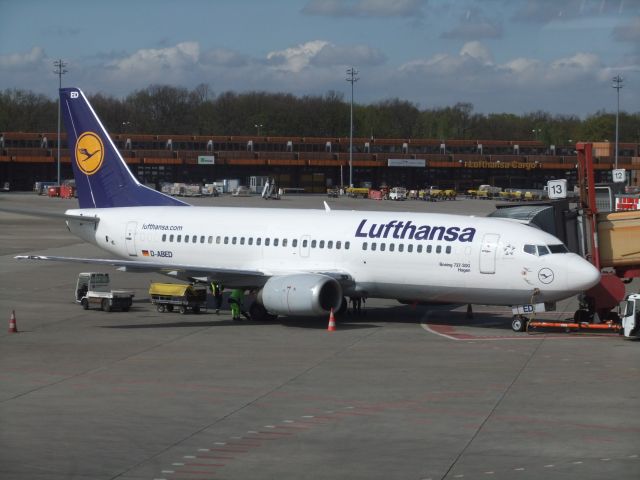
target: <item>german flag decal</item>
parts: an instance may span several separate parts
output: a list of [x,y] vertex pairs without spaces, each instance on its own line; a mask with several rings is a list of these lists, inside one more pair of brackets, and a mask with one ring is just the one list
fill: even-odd
[[142,250],[142,255],[145,256],[149,256],[149,251],[147,250]]

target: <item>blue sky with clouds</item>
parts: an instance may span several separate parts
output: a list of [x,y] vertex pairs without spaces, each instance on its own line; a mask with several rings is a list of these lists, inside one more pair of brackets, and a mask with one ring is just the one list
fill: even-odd
[[55,97],[57,84],[52,61],[62,57],[69,65],[62,84],[78,86],[89,93],[101,92],[120,97],[155,82],[191,88],[201,83],[209,84],[212,92],[259,90],[320,95],[334,89],[349,96],[350,88],[345,79],[345,69],[353,64],[360,72],[355,88],[355,102],[369,103],[392,98],[407,99],[422,108],[446,106],[461,101],[473,103],[475,111],[523,113],[539,110],[583,116],[601,110],[615,110],[615,91],[610,78],[622,74],[621,110],[640,112],[640,0],[198,0],[170,1],[165,0],[93,1],[0,0],[0,89],[23,88]]

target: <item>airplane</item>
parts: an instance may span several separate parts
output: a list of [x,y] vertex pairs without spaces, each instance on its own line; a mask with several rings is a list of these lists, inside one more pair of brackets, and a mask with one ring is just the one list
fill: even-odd
[[506,219],[430,213],[411,213],[331,210],[325,202],[322,210],[193,206],[145,186],[134,177],[83,92],[78,88],[61,88],[60,97],[80,208],[65,211],[66,224],[72,233],[118,258],[110,259],[24,255],[15,258],[109,265],[130,272],[158,272],[184,281],[221,281],[226,287],[247,289],[257,293],[249,312],[254,320],[270,319],[278,315],[313,316],[340,310],[346,306],[346,297],[395,299],[403,303],[433,303],[523,306],[561,300],[583,292],[599,282],[600,272],[589,262],[568,250],[559,239],[534,227]]

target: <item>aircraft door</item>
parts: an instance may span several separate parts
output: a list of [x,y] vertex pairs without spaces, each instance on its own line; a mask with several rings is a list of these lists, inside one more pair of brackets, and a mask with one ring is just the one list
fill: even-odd
[[303,235],[300,239],[300,257],[303,258],[308,258],[310,253],[310,244],[311,240],[309,235]]
[[137,256],[137,253],[135,243],[135,238],[137,227],[137,222],[132,221],[127,223],[125,233],[125,242],[127,251],[129,256]]
[[479,266],[480,264],[480,273],[487,274],[494,274],[496,266],[496,257],[498,242],[500,235],[496,234],[485,234],[483,238],[480,253]]

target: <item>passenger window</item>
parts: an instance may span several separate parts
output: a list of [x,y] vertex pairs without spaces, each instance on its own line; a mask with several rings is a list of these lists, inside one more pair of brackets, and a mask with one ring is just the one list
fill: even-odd
[[211,244],[213,243],[213,238],[214,237],[210,236],[208,238],[208,243]]
[[538,245],[537,248],[539,257],[540,256],[546,255],[550,253],[548,248],[546,246],[542,245]]
[[177,235],[177,240],[176,240],[179,244],[182,240],[182,236],[181,235]]
[[333,247],[333,241],[328,241],[327,243],[327,247],[328,249],[332,249]]
[[413,244],[409,244],[407,247],[407,252],[411,253],[413,250]]
[[316,248],[317,242],[316,240],[312,240],[311,243],[311,248]]
[[529,254],[536,255],[537,255],[536,247],[533,245],[529,244],[525,244],[524,247],[524,252]]
[[278,238],[274,238],[273,242],[273,246],[277,247],[279,243],[279,239]]
[[399,244],[398,246],[398,250],[399,252],[403,252],[404,250],[404,246],[403,244]]
[[166,234],[163,234],[162,237],[162,242],[165,242],[166,238]]
[[232,237],[232,243],[234,246],[237,242],[237,237],[233,236],[235,237]]
[[184,243],[189,243],[189,236],[187,235],[185,235],[184,239]]
[[336,241],[336,249],[341,249],[341,241]]
[[442,249],[441,245],[437,245],[439,246],[436,246],[436,253],[439,253],[437,254],[441,253]]
[[270,238],[266,237],[268,238],[265,238],[264,244],[265,246],[269,246],[270,244]]
[[374,251],[376,250],[377,246],[376,242],[372,242],[371,246],[371,250]]
[[245,243],[245,237],[240,237],[240,245],[244,245]]
[[307,248],[308,244],[308,240],[304,239],[306,240],[303,240],[302,245],[303,248]]
[[447,254],[450,254],[452,250],[452,247],[451,246],[447,246],[445,251],[446,251]]
[[224,243],[225,245],[229,243],[229,237],[225,236],[224,239]]
[[174,236],[172,233],[169,237],[169,242],[173,242],[174,240]]
[[216,244],[220,244],[221,242],[221,236],[216,236]]
[[385,251],[386,249],[386,245],[385,243],[381,243],[380,246],[380,251]]
[[432,251],[432,245],[427,245],[426,248],[426,253],[431,253]]
[[261,237],[257,237],[256,240],[256,244],[257,246],[261,246],[261,239],[262,241]]
[[282,246],[285,247],[287,246],[287,240],[286,238],[282,240]]
[[324,248],[325,244],[325,241],[324,240],[320,240],[319,243],[319,248],[322,248],[320,249]]
[[362,246],[362,250],[365,250],[366,252],[367,248],[367,242],[363,242]]
[[205,236],[201,236],[200,239],[200,243],[205,243]]
[[249,237],[248,240],[248,245],[253,245],[253,237]]
[[197,235],[193,235],[192,238],[192,243],[197,243]]
[[297,239],[293,239],[292,242],[292,247],[296,248],[298,245],[298,241]]
[[347,251],[350,247],[350,243],[351,242],[347,241],[345,243],[345,249],[347,249]]
[[419,253],[422,253],[423,247],[422,245],[418,245],[416,250],[418,254]]
[[395,249],[395,244],[391,243],[389,246],[389,251],[393,252]]

